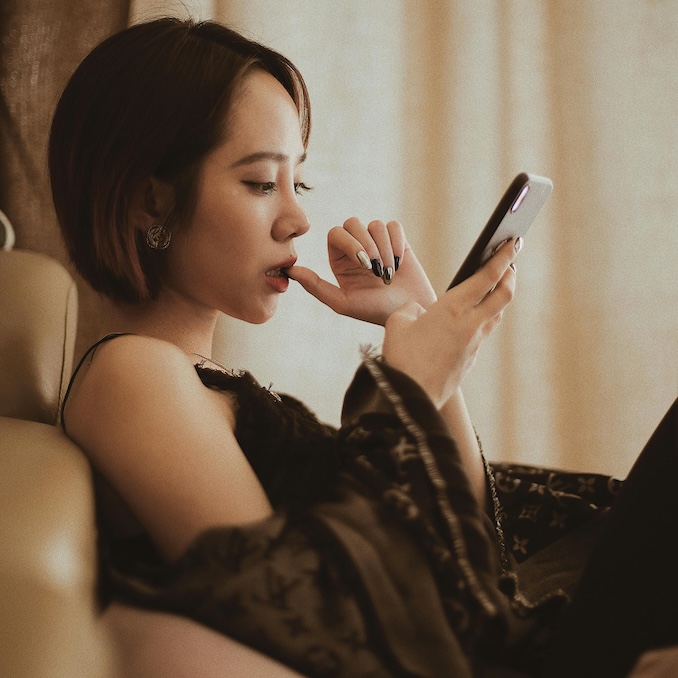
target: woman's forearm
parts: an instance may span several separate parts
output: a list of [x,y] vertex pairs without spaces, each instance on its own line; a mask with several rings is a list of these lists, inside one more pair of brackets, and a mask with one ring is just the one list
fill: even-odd
[[486,481],[485,468],[477,438],[466,405],[461,389],[458,389],[441,408],[440,412],[447,425],[452,436],[456,443],[474,495],[481,506],[485,506],[486,496]]

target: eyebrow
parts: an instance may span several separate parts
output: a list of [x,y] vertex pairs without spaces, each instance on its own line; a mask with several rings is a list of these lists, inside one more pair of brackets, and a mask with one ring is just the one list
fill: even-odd
[[[242,157],[230,166],[234,168],[262,161],[273,161],[277,163],[284,163],[289,161],[289,156],[280,153],[265,151],[261,151]],[[297,160],[297,164],[301,164],[306,160],[307,154],[303,153]]]

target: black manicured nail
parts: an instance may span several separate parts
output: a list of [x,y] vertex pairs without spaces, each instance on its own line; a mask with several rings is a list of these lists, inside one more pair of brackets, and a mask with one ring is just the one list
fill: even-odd
[[376,258],[372,260],[372,270],[375,276],[382,277],[383,273],[383,266],[380,260]]
[[394,256],[394,260],[395,264],[394,267],[395,271],[397,271],[399,267],[400,263],[400,257],[398,256]]
[[393,279],[393,274],[394,272],[392,267],[386,267],[383,274],[382,278],[384,282],[386,285],[390,285]]

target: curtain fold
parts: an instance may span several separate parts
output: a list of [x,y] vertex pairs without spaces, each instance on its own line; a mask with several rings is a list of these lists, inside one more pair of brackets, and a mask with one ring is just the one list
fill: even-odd
[[[89,50],[106,36],[128,24],[129,0],[111,0],[105,3],[80,3],[49,0],[7,0],[0,6],[0,209],[6,213],[16,232],[16,247],[46,253],[68,266],[67,256],[59,232],[52,204],[47,168],[47,147],[51,117],[60,93],[72,71]],[[85,284],[79,281],[80,331],[79,348],[88,343],[98,333],[99,299]]]

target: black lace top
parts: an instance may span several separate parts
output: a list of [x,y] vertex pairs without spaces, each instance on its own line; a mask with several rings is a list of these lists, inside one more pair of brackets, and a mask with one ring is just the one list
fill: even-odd
[[[276,510],[271,518],[253,526],[215,528],[200,535],[177,562],[164,563],[145,532],[116,539],[103,510],[99,512],[102,602],[113,596],[134,604],[180,613],[205,623],[312,676],[371,676],[411,675],[403,667],[416,667],[411,676],[472,675],[477,661],[502,661],[518,618],[553,619],[578,577],[605,507],[611,504],[620,484],[608,477],[498,464],[488,466],[488,490],[494,501],[485,512],[473,497],[458,452],[444,422],[421,389],[404,375],[367,355],[346,395],[341,430],[321,423],[298,399],[278,395],[261,386],[248,372],[234,373],[197,364],[195,369],[205,386],[235,395],[236,437]],[[567,542],[567,536],[590,524],[591,539]],[[99,500],[108,489],[95,472]],[[563,566],[552,572],[554,552]]]
[[203,383],[208,387],[233,393],[236,399],[236,420],[235,437],[263,486],[274,508],[284,506],[293,510],[328,497],[340,466],[339,456],[336,446],[336,429],[320,422],[312,412],[298,399],[283,394],[279,395],[261,386],[249,372],[229,373],[197,364],[196,369]]

